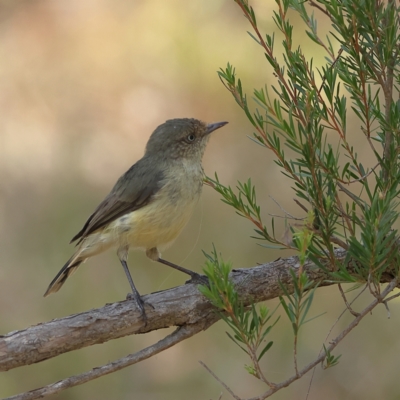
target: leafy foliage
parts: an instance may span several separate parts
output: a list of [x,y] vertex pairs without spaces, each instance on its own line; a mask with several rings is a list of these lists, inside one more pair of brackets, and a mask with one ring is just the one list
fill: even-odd
[[[291,271],[293,286],[281,286],[282,295],[280,302],[293,330],[295,376],[280,384],[270,383],[262,373],[258,361],[273,345],[269,341],[256,356],[260,344],[276,323],[267,325],[272,315],[266,308],[245,310],[229,279],[230,267],[218,258],[215,250],[208,260],[205,271],[210,280],[210,288],[202,287],[202,293],[213,302],[232,331],[229,337],[251,357],[252,365],[246,367],[247,371],[267,383],[271,389],[259,399],[267,397],[307,372],[307,367],[300,371],[297,365],[297,341],[300,328],[306,322],[313,301],[315,286],[303,271],[304,264],[309,259],[322,268],[321,259],[330,261],[328,270],[334,281],[365,283],[374,297],[371,309],[380,302],[386,303],[397,295],[384,299],[396,285],[399,270],[397,218],[400,189],[400,102],[399,98],[400,66],[399,8],[394,0],[275,0],[277,8],[273,13],[274,23],[284,38],[281,49],[276,50],[274,34],[262,34],[255,13],[248,0],[234,0],[251,26],[250,37],[256,42],[273,72],[275,83],[254,89],[250,100],[234,67],[229,63],[218,71],[220,79],[244,113],[254,130],[252,140],[273,154],[275,162],[291,182],[297,203],[306,214],[298,224],[289,227],[293,237],[289,241],[276,236],[274,218],[268,227],[262,217],[262,206],[257,202],[256,189],[249,178],[246,183],[238,182],[236,189],[223,185],[216,174],[214,179],[207,177],[205,182],[221,194],[223,202],[234,208],[237,214],[249,220],[255,227],[256,239],[265,241],[280,249],[296,249],[299,256],[298,270]],[[305,24],[308,38],[318,46],[325,56],[325,63],[317,67],[302,48],[294,45],[295,30],[289,19],[289,10],[296,12]],[[370,148],[367,162],[361,161],[351,141],[355,138],[348,125],[349,114],[359,125],[358,137]],[[325,369],[336,365],[340,357],[330,353],[336,344],[323,347],[321,358]],[[317,20],[311,10],[316,10],[331,23],[330,33],[325,37],[320,36]],[[358,313],[352,311],[340,287],[347,308],[356,317],[346,333],[355,327],[368,310]],[[388,272],[394,279],[383,292],[380,287],[381,276]],[[335,257],[335,245],[343,248],[348,256],[340,260]],[[278,60],[282,51],[283,61]]]
[[[309,1],[311,5],[329,17],[333,32],[324,38],[318,34],[317,21],[303,0],[276,0],[277,8],[273,16],[277,29],[283,34],[283,62],[278,61],[273,34],[262,35],[257,24],[256,14],[248,1],[235,0],[254,30],[250,35],[261,48],[274,73],[277,83],[253,90],[254,105],[250,102],[232,64],[218,72],[220,79],[239,105],[255,130],[253,140],[273,153],[282,173],[291,180],[298,202],[313,218],[305,217],[303,232],[309,232],[308,256],[316,260],[324,257],[331,261],[336,280],[353,281],[346,273],[347,258],[340,266],[334,256],[334,246],[338,245],[349,251],[350,256],[359,263],[357,280],[378,282],[383,272],[388,269],[398,272],[399,262],[396,256],[398,233],[396,227],[400,177],[398,150],[400,146],[400,101],[393,100],[400,80],[399,32],[398,9],[393,1],[359,0],[350,2],[338,0]],[[263,222],[261,205],[257,203],[256,190],[250,179],[245,183],[238,182],[237,191],[223,185],[216,174],[215,179],[208,178],[207,182],[223,196],[223,201],[235,208],[238,214],[250,220],[256,227],[257,239],[265,240],[280,248],[300,248],[295,233],[292,243],[275,236],[275,222],[273,218],[270,228]],[[301,47],[294,48],[294,28],[288,17],[289,8],[296,11],[305,23],[308,37],[319,46],[326,56],[326,64],[316,68],[312,58],[308,58]],[[372,152],[367,165],[360,161],[356,150],[351,143],[347,123],[350,108],[359,120],[360,132]]]
[[258,310],[253,303],[249,309],[245,309],[242,301],[238,298],[238,294],[229,278],[229,274],[231,270],[231,265],[224,262],[218,255],[215,246],[211,255],[204,253],[207,258],[206,266],[203,270],[209,279],[210,286],[199,286],[200,292],[209,299],[218,310],[220,317],[227,323],[233,334],[227,332],[228,337],[249,356],[253,363],[253,366],[246,366],[247,371],[258,378],[264,379],[259,364],[261,359],[273,345],[272,341],[266,342],[266,338],[273,327],[278,321],[279,317],[272,323],[269,323],[274,313],[269,310],[265,305],[261,305]]

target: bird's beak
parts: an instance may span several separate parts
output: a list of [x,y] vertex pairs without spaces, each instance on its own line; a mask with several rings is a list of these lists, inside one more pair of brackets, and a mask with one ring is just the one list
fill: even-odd
[[212,123],[207,125],[207,129],[206,134],[209,134],[214,131],[226,125],[229,122],[215,122],[217,123]]

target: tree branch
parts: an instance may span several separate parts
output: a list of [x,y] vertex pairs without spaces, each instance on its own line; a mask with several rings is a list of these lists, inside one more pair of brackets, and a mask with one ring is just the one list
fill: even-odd
[[[67,352],[129,335],[148,332],[173,326],[184,326],[196,324],[200,321],[208,321],[214,314],[212,305],[198,292],[196,285],[192,284],[188,284],[144,296],[147,318],[147,324],[142,320],[134,302],[128,300],[106,305],[100,308],[39,324],[20,331],[14,331],[0,337],[0,371],[6,371],[21,366],[40,362]],[[236,269],[231,272],[231,278],[241,298],[246,305],[275,298],[283,294],[279,286],[279,282],[288,287],[290,292],[291,282],[290,269],[297,269],[299,265],[298,258],[294,256],[286,259],[281,259],[249,269]],[[317,267],[311,262],[307,262],[303,267],[312,281],[321,286],[334,284],[328,273]],[[335,252],[336,258],[345,259],[346,251],[338,248]],[[392,277],[388,275],[384,277],[383,283],[389,282]],[[327,270],[331,269],[327,259],[324,263]],[[349,268],[354,264],[350,260]]]
[[32,400],[58,393],[63,390],[85,383],[89,381],[114,372],[144,360],[167,349],[180,342],[207,328],[219,319],[216,316],[208,321],[208,326],[203,321],[190,325],[182,327],[178,327],[175,331],[158,342],[136,353],[127,356],[102,366],[94,368],[87,372],[78,375],[72,376],[68,378],[46,386],[39,389],[34,390],[4,399],[5,400]]
[[[149,357],[200,331],[206,329],[219,319],[213,307],[198,291],[196,285],[190,283],[178,287],[144,296],[147,319],[147,324],[142,320],[134,302],[128,300],[112,304],[108,304],[100,308],[39,324],[20,331],[14,331],[0,337],[0,371],[5,371],[21,366],[40,362],[67,352],[129,335],[147,332],[173,326],[181,327],[156,344],[144,350],[78,376],[71,377],[52,385],[21,395],[11,399],[34,399],[38,392],[42,396],[55,393],[68,387],[77,385],[127,366]],[[267,300],[283,295],[279,283],[283,284],[291,293],[292,281],[290,270],[297,270],[300,264],[298,258],[294,256],[286,259],[281,259],[262,265],[247,269],[232,270],[230,276],[244,304],[248,305]],[[322,286],[334,284],[328,272],[331,268],[328,260],[322,261],[326,272],[309,261],[302,268],[313,282]],[[342,260],[346,257],[346,251],[338,248],[335,252],[335,258]],[[393,277],[386,273],[381,283],[389,282]],[[355,263],[350,260],[348,266],[350,270]]]

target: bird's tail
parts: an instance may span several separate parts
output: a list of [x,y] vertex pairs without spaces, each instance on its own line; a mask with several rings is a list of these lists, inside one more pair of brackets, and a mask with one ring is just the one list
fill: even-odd
[[78,259],[74,256],[67,261],[67,262],[58,273],[50,284],[44,295],[45,298],[52,293],[56,292],[60,289],[67,279],[70,276],[76,271],[79,266],[86,259]]

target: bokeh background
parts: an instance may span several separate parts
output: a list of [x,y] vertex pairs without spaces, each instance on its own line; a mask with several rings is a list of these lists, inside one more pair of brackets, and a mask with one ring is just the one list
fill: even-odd
[[[227,120],[230,124],[212,135],[204,160],[204,170],[211,176],[217,171],[222,182],[234,186],[237,180],[253,178],[266,225],[270,223],[270,213],[283,215],[269,195],[273,196],[283,208],[301,217],[303,212],[294,205],[291,184],[274,165],[272,155],[247,138],[253,133],[250,124],[219,80],[216,71],[228,62],[233,64],[251,97],[252,88],[274,81],[262,51],[246,33],[250,28],[233,0],[194,1],[120,0],[53,1],[0,0],[0,334],[124,299],[129,287],[115,253],[111,251],[88,261],[55,296],[41,297],[49,283],[73,251],[69,241],[121,174],[142,156],[146,141],[155,127],[171,117],[195,117],[209,122]],[[151,359],[116,373],[63,392],[56,399],[193,399],[230,398],[220,385],[198,364],[200,359],[241,396],[251,398],[267,389],[245,372],[243,365],[248,362],[243,353],[226,337],[224,324],[220,322],[208,330]],[[309,389],[309,399],[398,399],[398,366],[400,318],[398,303],[391,303],[391,320],[383,307],[375,309],[335,352],[342,355],[339,366],[326,371],[317,368],[311,385],[311,375],[275,395],[274,399],[304,399]],[[220,201],[219,194],[205,186],[201,201],[185,231],[163,257],[199,272],[205,262],[201,250],[210,251],[213,242],[220,253],[236,267],[249,267],[289,254],[268,251],[251,238],[253,227]],[[42,386],[103,364],[150,345],[167,334],[168,330],[126,338],[74,352],[45,362],[0,374],[0,398]],[[299,365],[304,365],[317,355],[325,338],[345,306],[336,287],[318,289],[311,315],[326,313],[309,323],[300,334]],[[136,285],[143,294],[182,284],[186,277],[160,265],[153,264],[141,253],[131,252],[130,265]],[[275,344],[263,363],[266,375],[273,381],[281,381],[293,373],[291,328],[284,316],[270,335]],[[276,4],[272,0],[252,1],[262,30],[273,32],[272,11]],[[324,55],[307,39],[302,22],[293,14],[297,41],[316,63],[322,63]],[[367,157],[356,121],[349,119],[349,126],[361,156]],[[351,320],[346,314],[333,328],[334,336]],[[364,295],[354,307],[361,308],[369,298]],[[329,31],[329,25],[320,14],[322,30]],[[283,222],[277,220],[278,234],[284,234]],[[267,304],[273,309],[277,303],[273,301]]]

